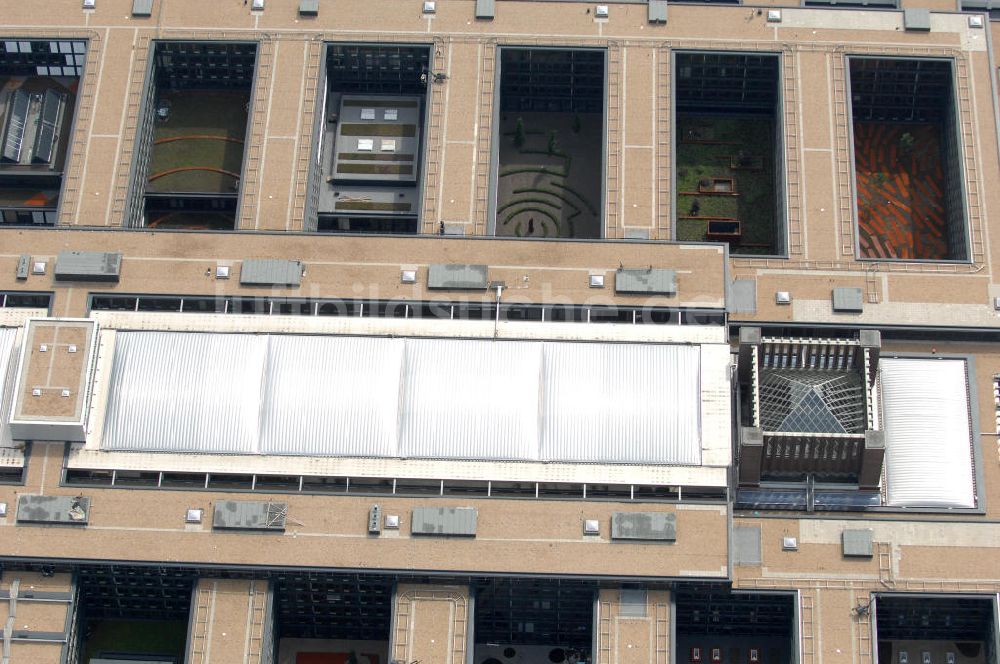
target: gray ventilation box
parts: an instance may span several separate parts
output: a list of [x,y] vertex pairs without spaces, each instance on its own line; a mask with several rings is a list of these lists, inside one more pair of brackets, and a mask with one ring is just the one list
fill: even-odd
[[428,269],[428,289],[457,289],[486,290],[488,283],[488,265],[442,264],[431,264]]
[[444,224],[443,231],[443,235],[456,236],[462,236],[466,234],[466,224],[456,223],[458,224]]
[[132,15],[136,17],[148,17],[152,15],[153,0],[133,0]]
[[873,531],[870,529],[850,529],[842,531],[842,539],[843,555],[846,557],[865,557],[869,558],[873,557]]
[[86,252],[61,252],[57,258],[54,274],[55,280],[61,281],[119,282],[120,277],[122,253]]
[[617,512],[612,515],[612,529],[611,538],[617,540],[631,540],[664,541],[672,542],[676,540],[676,515],[671,513],[655,512]]
[[475,18],[491,20],[495,17],[495,0],[476,0],[475,11]]
[[624,232],[624,239],[631,240],[650,240],[650,233],[648,229],[640,228],[626,228]]
[[299,14],[303,16],[318,16],[319,0],[300,0],[299,7]]
[[733,528],[732,538],[733,554],[733,563],[738,565],[760,566],[762,562],[761,531],[760,527],[737,527]]
[[90,497],[21,495],[18,500],[17,517],[17,523],[57,524],[62,525],[86,525],[89,520]]
[[647,616],[647,592],[645,589],[623,588],[619,590],[619,616],[624,617],[631,617],[642,618]]
[[834,288],[832,292],[832,306],[834,312],[847,313],[863,313],[862,289],[858,288],[842,288]]
[[444,507],[425,507],[413,509],[411,517],[411,535],[430,535],[475,537],[477,528],[477,508],[467,507],[448,508]]
[[647,9],[647,20],[651,23],[666,23],[668,14],[668,4],[667,0],[648,0]]
[[754,314],[757,310],[757,300],[756,281],[751,279],[739,279],[733,281],[730,288],[730,313],[749,314]]
[[644,268],[640,269],[621,269],[616,272],[615,285],[616,294],[644,294],[673,295],[677,293],[676,272],[670,269],[659,269]]
[[911,9],[904,9],[904,29],[910,31],[931,31],[930,12],[927,8],[913,8]]
[[288,505],[284,503],[264,501],[232,501],[228,500],[214,502],[213,529],[226,530],[251,530],[284,531]]
[[23,254],[19,257],[16,269],[16,280],[25,280],[28,278],[30,269],[31,257],[29,254]]
[[300,286],[302,277],[303,267],[301,261],[270,259],[246,259],[242,261],[240,276],[240,284],[244,286]]

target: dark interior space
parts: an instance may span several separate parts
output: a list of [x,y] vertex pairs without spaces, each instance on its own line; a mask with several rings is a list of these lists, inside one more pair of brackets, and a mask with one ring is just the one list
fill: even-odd
[[706,52],[681,52],[675,56],[676,139],[675,180],[676,235],[677,240],[727,242],[733,254],[778,255],[785,252],[785,232],[779,80],[779,58],[778,54]]
[[859,253],[862,258],[912,260],[968,260],[968,254],[961,169],[962,151],[958,136],[952,64],[944,59],[849,57],[849,63],[858,228]]

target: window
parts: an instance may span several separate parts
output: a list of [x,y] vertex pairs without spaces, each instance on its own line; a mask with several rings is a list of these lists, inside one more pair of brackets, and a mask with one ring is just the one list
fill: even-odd
[[68,161],[68,136],[72,133],[78,90],[88,43],[80,41],[20,40],[16,41],[0,41],[0,80],[11,94],[0,107],[0,225],[41,226],[55,225],[63,174]]
[[603,174],[604,116],[606,103],[604,51],[583,49],[525,48],[500,48],[499,65],[499,111],[494,146],[497,167],[496,178],[494,233],[502,237],[599,238],[603,236]]
[[893,58],[850,56],[848,60],[851,122],[854,162],[858,254],[861,259],[943,261],[967,261],[969,257],[962,170],[963,150],[958,133],[958,114],[952,62],[929,58]]
[[314,220],[316,230],[323,232],[387,234],[412,234],[417,232],[422,178],[422,161],[427,98],[434,80],[428,46],[336,43],[327,45],[325,65],[326,81],[315,133],[316,139],[313,180],[318,202]]
[[236,215],[249,122],[251,96],[257,51],[257,44],[233,42],[186,42],[156,41],[152,47],[151,68],[146,86],[143,111],[137,133],[136,164],[132,178],[132,195],[126,213],[125,226],[169,229],[210,230],[233,230],[236,226]]
[[964,12],[986,13],[990,19],[996,19],[1000,18],[1000,3],[993,0],[961,0],[960,5],[960,10]]
[[780,55],[772,53],[706,52],[677,52],[675,59],[676,93],[675,129],[677,137],[675,156],[675,236],[677,240],[727,242],[733,254],[760,255],[782,255],[785,251],[786,237],[781,187],[783,182],[782,132],[779,81]]

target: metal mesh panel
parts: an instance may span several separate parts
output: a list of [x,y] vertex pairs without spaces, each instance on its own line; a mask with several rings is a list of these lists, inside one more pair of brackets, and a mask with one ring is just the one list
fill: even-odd
[[760,390],[761,427],[766,431],[822,433],[863,433],[866,425],[864,384],[857,373],[802,370],[771,370],[762,372]]

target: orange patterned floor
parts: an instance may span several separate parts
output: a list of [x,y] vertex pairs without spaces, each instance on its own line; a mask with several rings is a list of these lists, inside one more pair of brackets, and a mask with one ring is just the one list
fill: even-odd
[[[860,250],[864,258],[928,259],[939,260],[949,259],[943,189],[945,184],[939,138],[941,130],[934,124],[901,124],[856,122],[854,126]],[[903,138],[908,133],[913,141]]]

